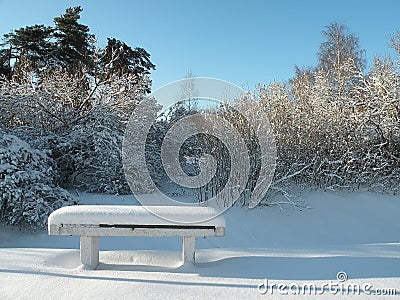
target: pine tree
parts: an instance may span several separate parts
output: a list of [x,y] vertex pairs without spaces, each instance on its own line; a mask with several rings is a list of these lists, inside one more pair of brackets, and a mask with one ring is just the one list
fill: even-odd
[[[114,38],[108,38],[107,46],[104,48],[101,54],[100,64],[103,72],[102,79],[104,80],[113,74],[115,74],[119,77],[125,75],[124,74],[137,76],[137,78],[141,78],[150,73],[150,70],[155,69],[155,65],[150,60],[150,54],[145,49],[137,47],[133,49],[125,43]],[[150,87],[148,87],[148,92],[150,92]]]
[[78,7],[67,8],[66,13],[58,17],[54,18],[55,28],[54,37],[56,38],[58,47],[57,52],[58,57],[65,66],[70,70],[75,70],[80,65],[87,66],[91,64],[91,60],[90,58],[93,53],[90,41],[94,39],[93,35],[89,33],[89,27],[78,23],[82,9],[79,5]]
[[0,49],[0,81],[2,76],[3,77],[9,80],[10,79],[11,79],[12,70],[11,65],[11,48],[5,49]]
[[[120,77],[124,75],[134,75],[138,82],[156,68],[150,60],[150,54],[144,49],[139,47],[133,48],[121,41],[114,38],[108,38],[107,46],[102,49],[98,49],[94,46],[95,36],[91,34],[88,26],[79,23],[80,15],[83,10],[80,6],[65,9],[65,13],[53,19],[55,26],[35,25],[18,29],[4,35],[4,42],[0,44],[0,77],[4,77],[9,80],[13,78],[20,82],[25,77],[24,72],[30,72],[39,77],[45,71],[51,71],[60,67],[71,74],[76,74],[81,77],[85,71],[96,78],[96,80],[104,81],[110,79],[114,75]],[[84,88],[88,88],[88,82],[84,82]],[[146,90],[150,93],[150,83]]]
[[54,45],[51,41],[53,30],[50,26],[38,25],[33,26],[28,26],[15,30],[12,32],[4,35],[5,44],[1,44],[9,46],[5,49],[2,49],[0,56],[1,65],[3,74],[10,75],[11,69],[11,61],[15,58],[14,69],[18,74],[18,71],[25,66],[25,62],[29,62],[30,70],[38,72],[53,61],[54,50]]

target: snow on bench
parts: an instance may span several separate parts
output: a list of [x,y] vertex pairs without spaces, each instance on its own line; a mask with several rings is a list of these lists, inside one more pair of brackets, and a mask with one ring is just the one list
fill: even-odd
[[71,206],[63,207],[53,212],[48,219],[48,235],[75,235],[80,236],[80,256],[82,264],[94,269],[99,265],[99,236],[183,236],[182,255],[183,262],[195,263],[195,237],[224,236],[225,232],[225,220],[223,216],[214,217],[218,214],[215,209],[208,207],[176,206],[153,206],[146,208],[142,206],[116,206],[94,205],[84,205],[80,206]]

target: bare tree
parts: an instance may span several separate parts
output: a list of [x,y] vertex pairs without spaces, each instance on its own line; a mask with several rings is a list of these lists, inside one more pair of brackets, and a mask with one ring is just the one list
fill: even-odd
[[181,97],[186,105],[186,107],[189,112],[197,109],[197,102],[198,92],[196,86],[196,81],[195,77],[196,77],[193,73],[191,69],[189,69],[182,84],[182,93]]
[[347,60],[352,60],[357,69],[362,70],[364,69],[366,64],[365,57],[365,51],[360,48],[358,37],[353,34],[348,32],[348,29],[345,25],[334,22],[326,27],[326,28],[322,33],[325,39],[325,41],[320,45],[319,54],[318,52],[319,63],[318,67],[326,71],[334,69],[339,70]]
[[399,31],[395,34],[397,35],[392,36],[390,40],[391,47],[395,49],[398,53],[399,55],[400,53],[400,31]]

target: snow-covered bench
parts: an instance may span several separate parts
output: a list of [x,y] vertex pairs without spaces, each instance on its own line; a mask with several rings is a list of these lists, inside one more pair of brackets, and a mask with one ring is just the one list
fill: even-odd
[[[182,255],[183,262],[195,262],[195,237],[224,236],[225,232],[225,221],[223,216],[213,217],[218,214],[213,208],[205,207],[171,206],[153,206],[148,209],[141,206],[115,206],[93,205],[84,205],[80,206],[66,206],[55,211],[48,217],[48,235],[75,235],[80,236],[80,253],[81,263],[94,269],[99,265],[99,236],[183,236]],[[161,215],[164,219],[156,215]]]

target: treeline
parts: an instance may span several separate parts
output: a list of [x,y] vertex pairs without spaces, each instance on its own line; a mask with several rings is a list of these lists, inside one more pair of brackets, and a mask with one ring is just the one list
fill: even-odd
[[[122,164],[122,143],[125,127],[136,106],[151,90],[150,72],[155,68],[147,51],[142,48],[133,48],[114,38],[109,38],[105,48],[97,47],[95,37],[87,26],[79,23],[81,7],[67,8],[64,15],[54,18],[54,26],[34,25],[15,30],[5,35],[0,50],[0,219],[6,223],[21,226],[44,226],[49,213],[61,206],[76,201],[64,188],[104,193],[129,193]],[[333,190],[340,189],[368,189],[394,193],[398,191],[400,180],[400,83],[399,62],[389,57],[376,57],[370,69],[366,70],[365,51],[360,48],[359,39],[341,24],[333,23],[323,31],[324,41],[318,50],[318,66],[296,69],[295,76],[287,81],[258,86],[255,91],[236,102],[239,111],[249,110],[246,115],[262,115],[268,118],[276,138],[277,164],[271,187],[262,203],[268,206],[278,193],[291,203],[291,187],[300,186]],[[204,201],[222,189],[229,176],[229,156],[223,144],[211,137],[201,136],[186,141],[180,154],[183,168],[188,174],[196,175],[199,171],[198,165],[185,165],[185,157],[199,158],[205,153],[213,155],[218,162],[217,174],[210,183],[191,192],[198,201]],[[176,104],[153,124],[146,147],[147,165],[152,177],[158,187],[169,185],[160,157],[162,139],[177,120],[199,110],[192,101],[187,105]],[[252,159],[251,172],[245,191],[240,198],[242,204],[248,203],[260,170],[259,142],[249,125],[228,107],[222,106],[216,112],[236,127],[247,139],[247,146]],[[149,191],[145,181],[140,181],[140,172],[136,172],[136,192]],[[400,54],[400,34],[391,40],[392,47]],[[188,195],[184,189],[166,187],[166,191]],[[158,104],[154,102],[154,110],[158,110]]]
[[[319,49],[317,66],[302,68],[296,67],[294,77],[287,81],[261,85],[251,94],[246,95],[232,106],[246,115],[268,118],[275,136],[277,153],[276,168],[270,189],[261,203],[268,205],[272,203],[293,203],[293,187],[315,188],[324,190],[359,189],[388,193],[397,193],[400,185],[400,85],[399,60],[394,61],[392,57],[384,57],[376,56],[370,69],[366,69],[365,51],[359,47],[359,39],[342,24],[332,23],[323,31],[324,40]],[[199,201],[204,201],[218,194],[224,187],[229,178],[243,176],[229,172],[230,158],[224,145],[211,137],[198,136],[187,141],[186,148],[181,150],[180,161],[185,162],[184,157],[194,157],[198,163],[202,155],[211,154],[218,161],[217,174],[209,184],[192,190],[176,186],[175,191],[194,196]],[[248,127],[249,123],[237,116],[229,105],[224,105],[213,111],[224,118],[243,134],[251,161],[251,168],[246,187],[239,200],[243,204],[248,204],[254,191],[260,170],[260,143],[267,138],[254,136],[254,129]],[[192,104],[176,106],[163,121],[158,123],[157,132],[164,134],[165,130],[172,127],[179,119],[198,111]],[[168,179],[162,168],[153,166],[153,177],[160,188]],[[390,40],[392,47],[400,54],[400,34]],[[198,174],[198,165],[195,163],[193,174]],[[224,199],[228,206],[233,199]],[[276,200],[276,195],[282,196],[284,200]]]
[[[397,61],[388,56],[376,56],[370,69],[366,70],[365,51],[359,47],[359,39],[342,24],[332,23],[323,31],[324,40],[319,49],[317,67],[295,68],[295,76],[286,82],[277,82],[259,86],[254,96],[262,105],[276,136],[277,164],[273,182],[264,203],[269,203],[272,196],[278,193],[284,196],[291,203],[290,187],[297,186],[327,190],[350,189],[363,189],[389,193],[398,193],[400,184],[400,61],[397,55]],[[390,40],[391,46],[400,54],[400,33]]]
[[[268,116],[277,136],[278,162],[276,180],[290,176],[290,182],[318,188],[334,190],[342,188],[353,189],[361,188],[384,192],[394,193],[398,192],[400,181],[400,91],[399,55],[396,63],[391,57],[376,56],[370,69],[365,71],[365,51],[360,48],[358,38],[343,25],[332,23],[323,32],[325,41],[321,44],[318,54],[319,62],[317,66],[303,69],[296,68],[296,76],[285,83],[276,83],[260,87],[258,93],[259,100],[264,104]],[[400,35],[391,39],[391,45],[399,53]]]

